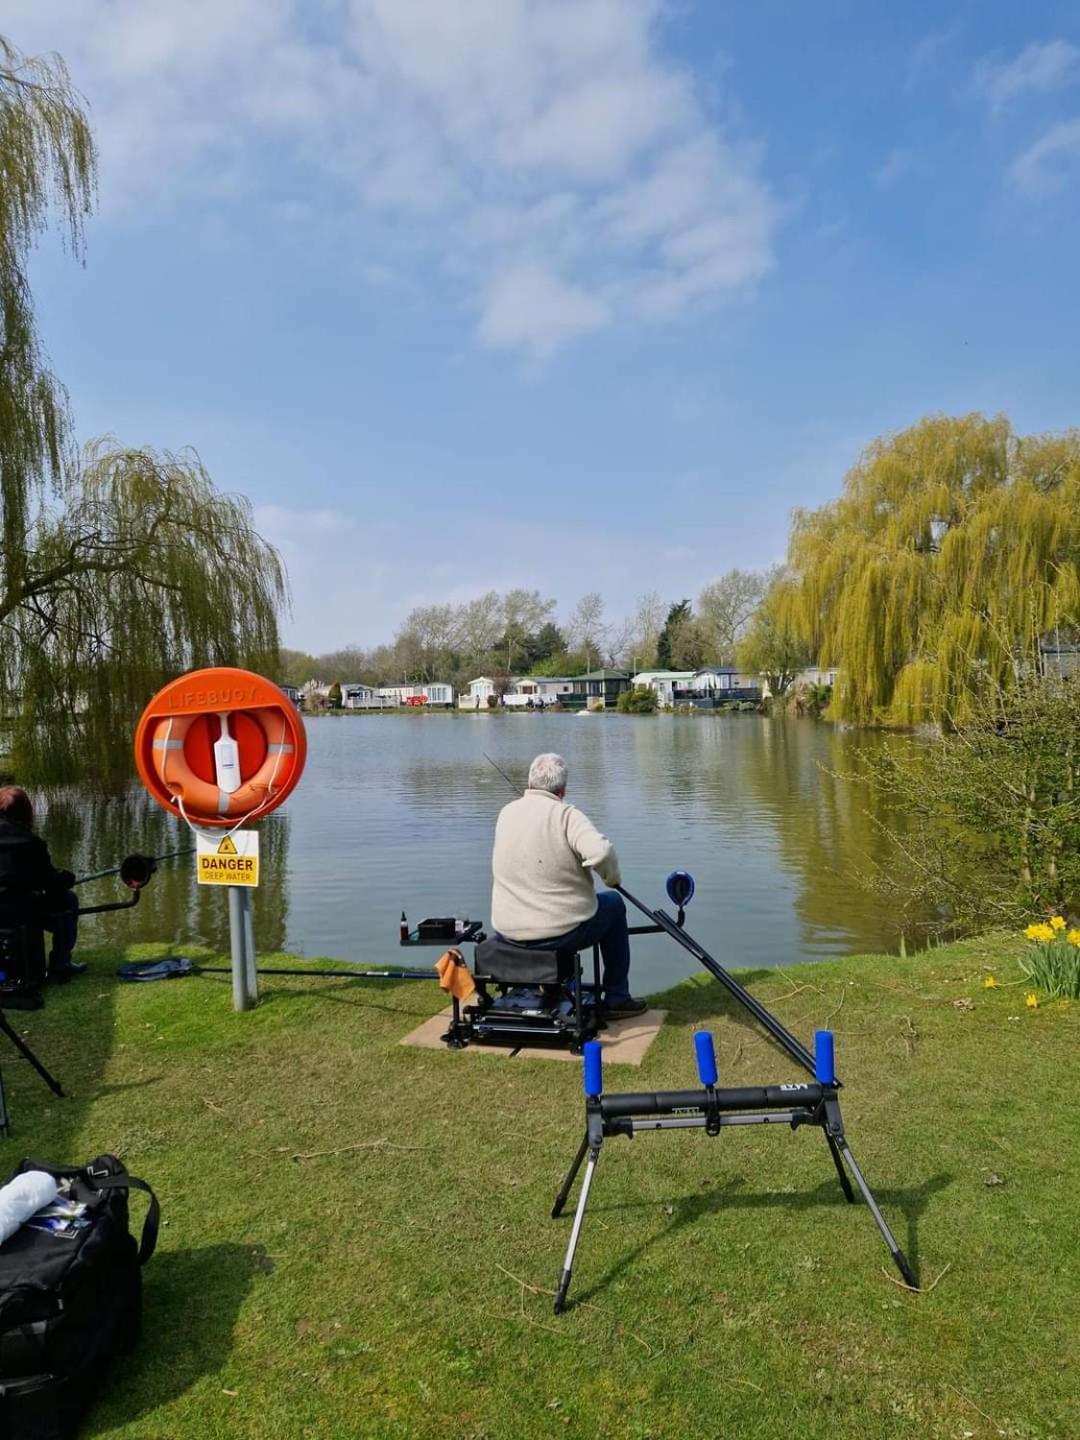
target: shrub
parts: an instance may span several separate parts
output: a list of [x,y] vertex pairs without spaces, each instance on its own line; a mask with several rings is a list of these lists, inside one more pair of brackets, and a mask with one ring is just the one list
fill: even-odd
[[943,927],[1018,923],[1027,918],[1080,914],[1080,685],[1075,680],[1034,679],[1011,693],[998,692],[977,702],[971,719],[926,743],[903,737],[891,738],[879,750],[862,752],[857,761],[857,777],[876,787],[881,803],[905,819],[902,827],[880,822],[893,839],[900,864],[887,863],[872,877],[877,888],[888,895],[895,908],[937,913]]
[[619,713],[628,714],[654,714],[657,708],[657,694],[651,687],[638,687],[621,692],[617,698],[616,707]]

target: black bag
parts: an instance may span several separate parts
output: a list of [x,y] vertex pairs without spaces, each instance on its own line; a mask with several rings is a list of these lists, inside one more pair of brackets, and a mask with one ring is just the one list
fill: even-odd
[[[138,1339],[141,1315],[141,1268],[155,1251],[160,1207],[149,1186],[127,1173],[119,1159],[106,1154],[81,1167],[61,1167],[24,1159],[9,1178],[37,1169],[71,1181],[71,1198],[85,1202],[90,1225],[71,1238],[23,1226],[0,1247],[0,1435],[5,1440],[70,1440],[106,1371],[116,1357],[130,1351]],[[129,1230],[128,1190],[144,1190],[151,1199],[138,1245]]]

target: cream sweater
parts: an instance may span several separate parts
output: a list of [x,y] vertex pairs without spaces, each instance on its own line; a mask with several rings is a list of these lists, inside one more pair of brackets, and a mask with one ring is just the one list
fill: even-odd
[[531,789],[503,808],[497,821],[492,864],[493,878],[491,917],[492,927],[509,940],[529,941],[558,937],[592,917],[598,909],[592,874],[593,870],[611,887],[621,882],[618,862],[612,843],[599,832],[581,811],[547,791]]

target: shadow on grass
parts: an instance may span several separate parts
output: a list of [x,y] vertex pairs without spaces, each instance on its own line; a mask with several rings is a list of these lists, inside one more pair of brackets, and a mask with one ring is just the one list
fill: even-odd
[[195,1249],[157,1252],[144,1271],[143,1336],[133,1355],[121,1364],[105,1386],[87,1424],[86,1435],[103,1435],[179,1398],[202,1377],[222,1370],[232,1350],[234,1328],[241,1307],[257,1276],[271,1271],[272,1263],[261,1246],[226,1243]]
[[[791,1057],[744,1005],[711,976],[706,973],[694,977],[658,994],[650,996],[650,1004],[667,1011],[666,1027],[697,1026],[706,1021],[724,1019],[747,1031],[790,1062]],[[732,979],[749,990],[755,982],[775,978],[775,972],[763,969],[742,972]],[[755,996],[759,1003],[769,1008],[766,1002]],[[778,1016],[774,1016],[781,1025],[785,1022]]]
[[[821,1207],[840,1208],[846,1213],[863,1210],[862,1224],[875,1226],[866,1206],[858,1199],[850,1206],[835,1181],[824,1181],[812,1190],[796,1193],[746,1192],[742,1178],[733,1178],[705,1194],[683,1195],[664,1201],[628,1201],[591,1207],[599,1214],[625,1210],[655,1210],[666,1205],[674,1212],[674,1219],[660,1232],[636,1245],[587,1290],[576,1297],[582,1301],[590,1300],[631,1268],[645,1252],[707,1216],[741,1210],[805,1211]],[[951,1183],[953,1176],[943,1173],[926,1180],[921,1186],[872,1190],[895,1235],[899,1227],[893,1221],[898,1212],[906,1221],[906,1235],[900,1244],[917,1275],[919,1271],[919,1223],[931,1199]],[[881,1249],[883,1264],[891,1271],[893,1262],[882,1238]]]
[[33,1153],[43,1160],[80,1164],[88,1156],[74,1154],[72,1148],[82,1128],[87,1109],[102,1092],[102,1083],[115,1041],[115,981],[91,974],[64,988],[46,987],[44,1008],[36,1011],[5,1011],[8,1022],[63,1087],[64,1098],[54,1096],[28,1062],[21,1057],[6,1036],[0,1036],[0,1056],[11,1123],[11,1138],[0,1142],[1,1169],[7,1168],[7,1158]]

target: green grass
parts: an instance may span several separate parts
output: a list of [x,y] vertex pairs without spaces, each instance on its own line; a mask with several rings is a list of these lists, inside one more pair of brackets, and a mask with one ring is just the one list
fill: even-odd
[[[6,1046],[3,1058],[16,1134],[0,1148],[5,1170],[25,1154],[69,1162],[113,1150],[158,1190],[165,1218],[159,1251],[146,1272],[145,1340],[95,1409],[86,1434],[144,1440],[394,1437],[735,1437],[740,1440],[1006,1436],[1021,1440],[1075,1437],[1080,1156],[1075,1089],[1079,1007],[1061,1001],[1028,1010],[1015,958],[1021,944],[994,938],[907,958],[871,957],[747,976],[747,983],[802,1038],[827,1021],[836,1032],[847,1128],[854,1152],[926,1288],[915,1296],[894,1285],[887,1253],[865,1208],[844,1205],[821,1134],[778,1127],[645,1136],[605,1144],[577,1264],[570,1311],[556,1321],[550,1305],[571,1222],[548,1219],[551,1198],[580,1138],[582,1108],[578,1065],[401,1048],[399,1038],[440,1005],[435,986],[266,980],[258,1011],[234,1015],[227,976],[123,987],[110,978],[120,952],[91,953],[92,973],[17,1022],[71,1091],[56,1101]],[[705,976],[667,994],[670,1017],[641,1070],[608,1067],[609,1089],[682,1087],[693,1083],[692,1029],[706,1024],[717,1034],[722,1074],[730,1084],[799,1078]]]

